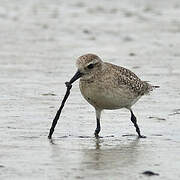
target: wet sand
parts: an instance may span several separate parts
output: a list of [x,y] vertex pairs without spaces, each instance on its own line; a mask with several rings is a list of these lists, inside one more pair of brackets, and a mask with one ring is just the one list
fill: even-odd
[[[111,180],[147,179],[180,180],[180,158],[179,154],[180,146],[180,50],[180,2],[176,0],[167,1],[125,0],[99,1],[93,2],[76,0],[72,1],[44,0],[31,1],[21,0],[17,1],[1,0],[0,5],[0,85],[1,98],[0,115],[0,179],[6,180],[35,179],[61,180],[68,179],[94,179]],[[147,139],[137,139],[136,133],[127,110],[104,111],[102,118],[102,125],[101,138],[97,140],[93,135],[96,123],[94,109],[81,97],[77,81],[73,86],[71,93],[53,136],[53,143],[47,139],[49,128],[66,90],[64,82],[70,79],[76,70],[75,61],[77,57],[88,52],[95,53],[106,61],[129,68],[141,78],[161,87],[150,95],[142,98],[134,107],[134,112],[137,116],[139,125],[143,135],[147,135]],[[160,175],[149,177],[141,173],[145,171],[152,171]]]

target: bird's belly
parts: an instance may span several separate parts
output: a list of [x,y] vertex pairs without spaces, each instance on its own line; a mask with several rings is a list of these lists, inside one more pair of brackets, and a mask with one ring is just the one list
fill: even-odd
[[134,99],[133,99],[125,93],[120,90],[122,89],[103,89],[91,86],[80,86],[80,89],[83,96],[90,104],[96,108],[103,109],[111,109],[109,110],[115,109],[119,109],[125,107],[131,106],[131,103],[136,100]]

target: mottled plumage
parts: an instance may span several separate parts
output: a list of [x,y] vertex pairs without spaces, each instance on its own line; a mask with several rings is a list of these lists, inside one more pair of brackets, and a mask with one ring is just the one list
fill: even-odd
[[129,108],[143,95],[148,93],[152,90],[152,86],[145,81],[141,81],[134,73],[129,70],[125,68],[108,63],[101,60],[98,56],[92,54],[88,54],[80,57],[77,61],[77,66],[80,71],[88,71],[87,66],[93,62],[95,70],[84,75],[84,77],[82,76],[80,80],[80,88],[81,92],[85,99],[97,109],[116,109],[124,107]]
[[95,131],[96,137],[100,131],[100,117],[102,109],[111,109],[111,110],[115,109],[126,108],[130,110],[131,114],[131,121],[133,122],[139,137],[144,137],[141,136],[139,128],[136,122],[136,118],[133,113],[131,107],[134,104],[138,101],[140,97],[148,93],[153,90],[153,86],[146,82],[140,79],[131,71],[125,68],[102,61],[97,55],[93,54],[85,54],[87,55],[80,56],[77,60],[76,65],[78,69],[76,74],[71,80],[73,83],[76,79],[80,78],[79,86],[82,94],[85,99],[95,108],[96,112],[97,123],[97,127]]

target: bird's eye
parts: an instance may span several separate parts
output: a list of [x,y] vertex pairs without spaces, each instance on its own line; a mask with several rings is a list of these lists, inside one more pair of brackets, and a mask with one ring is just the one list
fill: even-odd
[[94,64],[90,64],[86,67],[89,69],[92,69],[94,66]]

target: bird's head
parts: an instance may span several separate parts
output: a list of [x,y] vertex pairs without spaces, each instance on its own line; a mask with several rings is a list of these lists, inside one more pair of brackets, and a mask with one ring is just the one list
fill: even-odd
[[101,69],[102,65],[102,61],[97,55],[93,54],[86,54],[81,56],[77,59],[76,63],[77,69],[78,69],[76,73],[70,81],[70,85],[71,84],[75,81],[80,78],[86,80],[90,79],[95,73],[96,72]]

